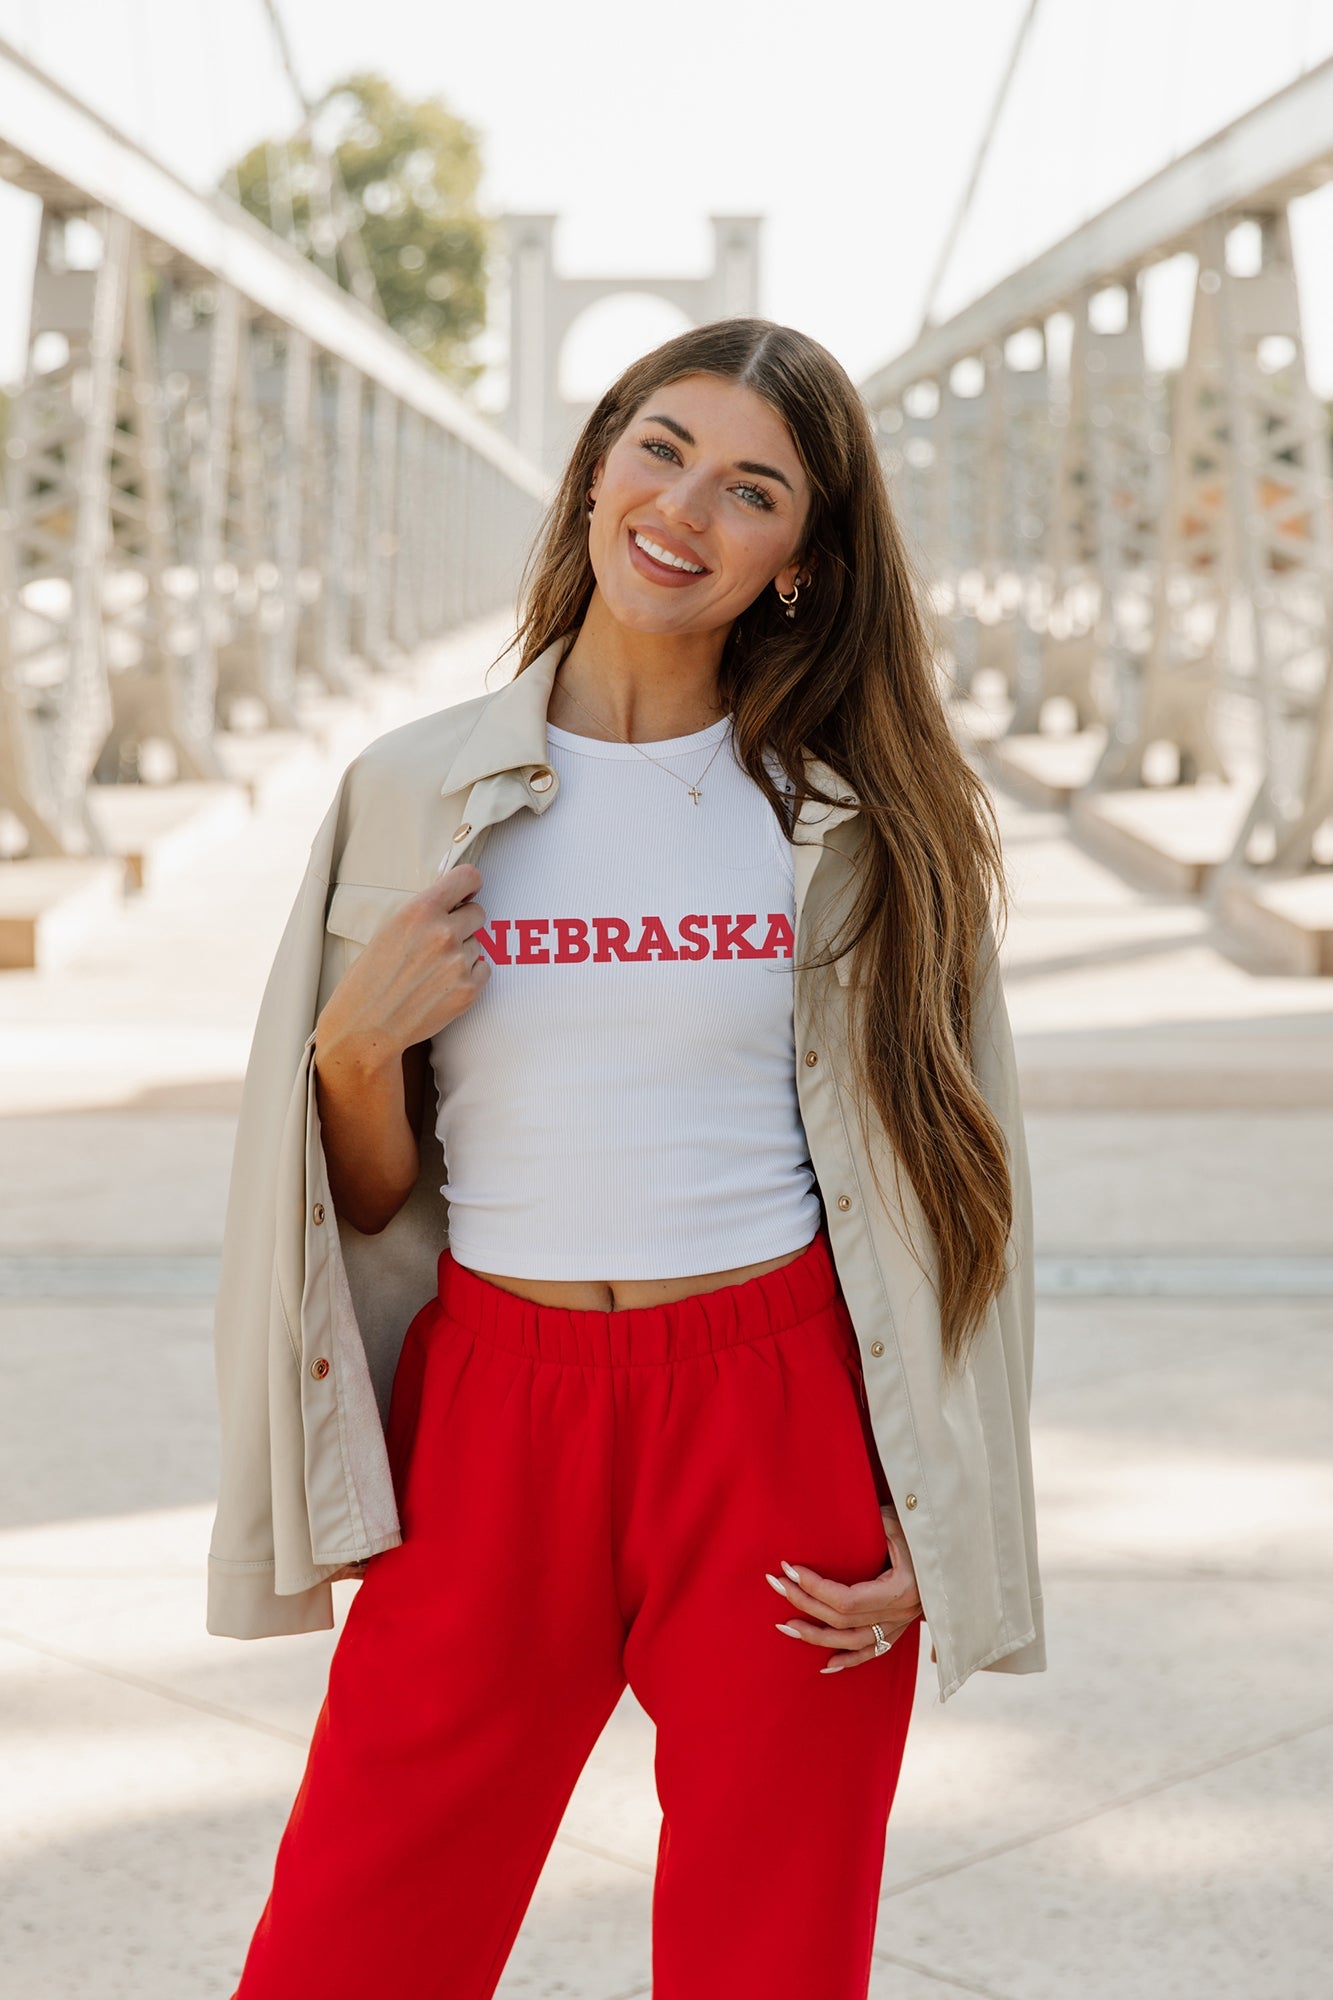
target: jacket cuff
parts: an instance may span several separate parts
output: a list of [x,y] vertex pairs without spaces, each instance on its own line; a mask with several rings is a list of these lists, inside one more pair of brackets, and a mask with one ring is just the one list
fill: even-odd
[[325,1581],[296,1593],[278,1595],[274,1590],[272,1564],[235,1566],[209,1558],[206,1629],[212,1635],[248,1639],[295,1634],[330,1628],[335,1624],[330,1583]]
[[987,1663],[986,1670],[1013,1673],[1044,1672],[1047,1667],[1044,1635],[1040,1635],[1028,1643]]

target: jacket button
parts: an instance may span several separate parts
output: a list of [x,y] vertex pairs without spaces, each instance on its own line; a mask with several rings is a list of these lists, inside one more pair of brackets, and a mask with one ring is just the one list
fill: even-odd
[[325,1357],[319,1357],[312,1362],[310,1371],[313,1378],[322,1380],[330,1371],[330,1362]]
[[870,1351],[873,1356],[877,1357],[882,1356],[885,1350],[885,1343],[879,1339],[871,1343]]
[[550,790],[555,781],[554,775],[550,769],[545,767],[540,767],[531,774],[529,781],[530,788],[539,793],[544,793]]
[[917,1504],[917,1496],[913,1493],[909,1492],[904,1497],[904,1504],[909,1510],[915,1508]]
[[470,822],[462,822],[451,838],[455,844],[462,842],[470,833],[472,829]]
[[325,1208],[322,1202],[316,1201],[312,1209],[312,1219],[316,1225],[321,1225],[325,1218]]
[[845,1212],[850,1210],[853,1204],[850,1196],[844,1194],[837,1197],[837,1206],[841,1211]]
[[806,1066],[812,1068],[817,1065],[819,1059],[816,1051],[811,1050],[806,1053],[804,1060]]

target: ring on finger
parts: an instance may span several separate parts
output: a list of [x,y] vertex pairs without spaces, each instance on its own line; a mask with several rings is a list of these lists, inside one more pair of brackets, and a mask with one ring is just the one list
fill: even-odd
[[873,1623],[871,1629],[874,1635],[874,1654],[877,1658],[890,1649],[891,1642],[886,1637],[881,1624]]

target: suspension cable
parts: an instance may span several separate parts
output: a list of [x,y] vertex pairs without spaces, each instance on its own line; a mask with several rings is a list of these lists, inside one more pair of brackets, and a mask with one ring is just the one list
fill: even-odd
[[307,140],[312,157],[326,177],[321,192],[337,243],[346,256],[351,289],[359,300],[384,318],[384,308],[336,154],[323,145],[315,132],[312,102],[306,97],[276,0],[261,0],[284,71],[302,112],[302,124],[297,137]]
[[927,288],[918,339],[932,326],[936,298],[971,206],[1023,49],[1037,13],[1040,0],[1030,0],[1015,38],[1008,62],[977,150],[969,178],[951,224],[947,232]]

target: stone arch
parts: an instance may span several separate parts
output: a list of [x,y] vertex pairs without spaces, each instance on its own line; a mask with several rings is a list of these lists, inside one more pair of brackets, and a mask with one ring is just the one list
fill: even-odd
[[568,326],[556,357],[556,388],[565,407],[585,413],[605,386],[630,360],[693,323],[676,303],[667,299],[649,285],[630,282],[620,291],[586,305]]
[[510,394],[501,424],[520,449],[554,475],[561,469],[571,441],[595,400],[566,400],[560,385],[560,362],[570,332],[590,309],[612,299],[640,296],[671,306],[690,324],[757,312],[759,216],[710,216],[714,242],[713,268],[701,278],[654,276],[565,277],[555,270],[553,256],[554,215],[508,214],[501,218],[510,269]]
[[609,382],[632,360],[694,323],[675,302],[665,298],[650,285],[630,282],[625,288],[586,305],[568,325],[554,360],[558,418],[563,430],[548,440],[557,463],[563,464],[582,426]]

